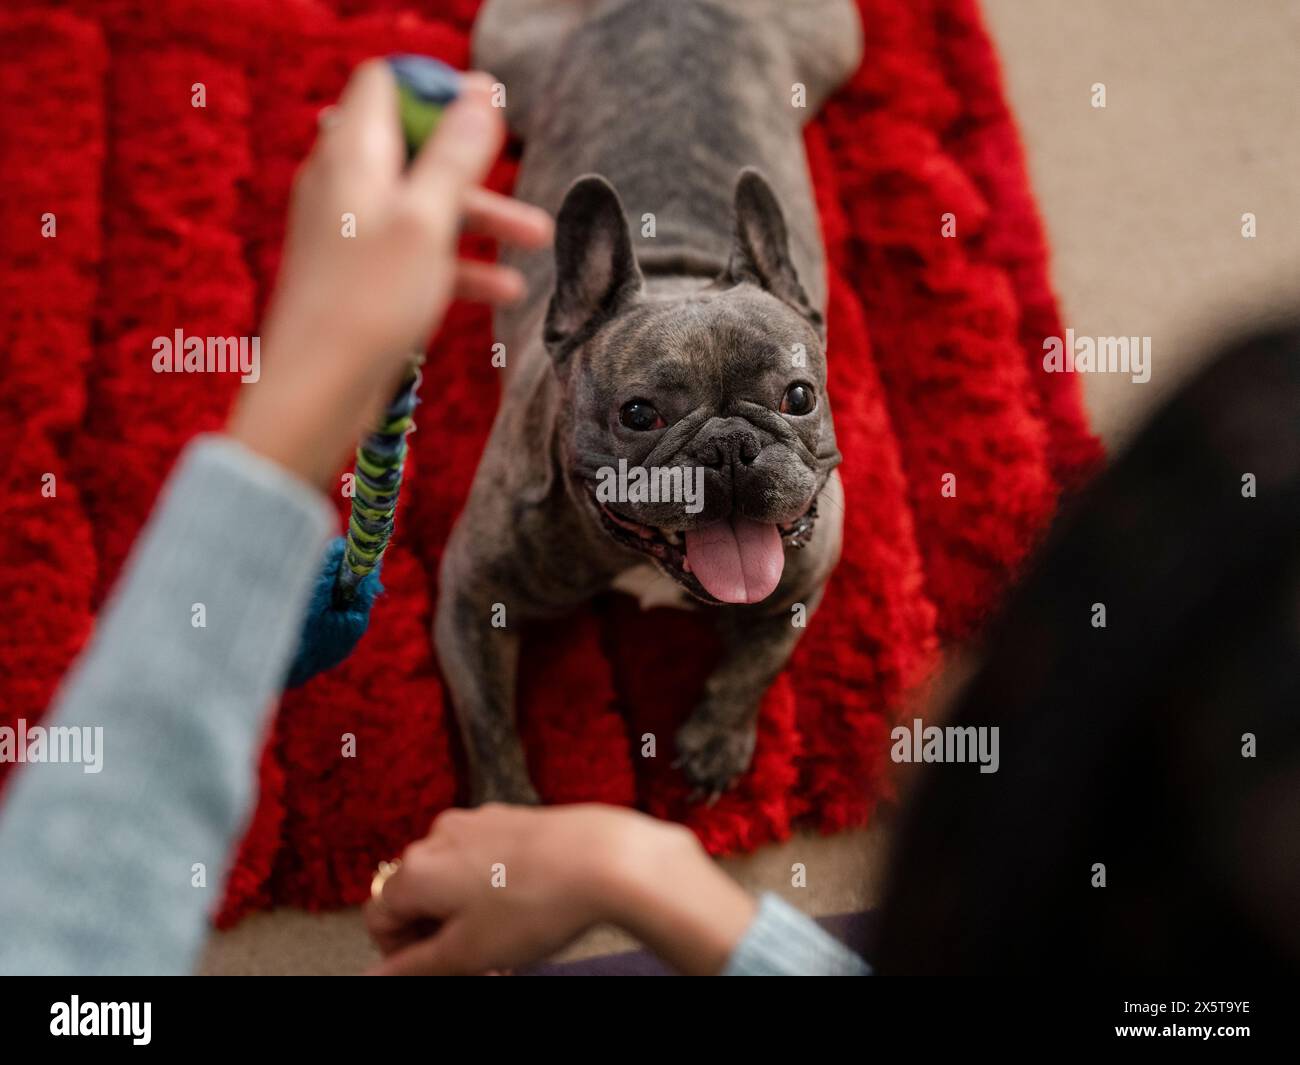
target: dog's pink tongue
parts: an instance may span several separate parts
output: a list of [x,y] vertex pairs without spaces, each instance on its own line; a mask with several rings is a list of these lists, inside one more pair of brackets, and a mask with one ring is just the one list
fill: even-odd
[[775,524],[764,524],[738,516],[686,532],[686,551],[691,570],[707,592],[720,601],[730,603],[753,603],[764,599],[776,589],[783,571],[784,552],[779,531]]

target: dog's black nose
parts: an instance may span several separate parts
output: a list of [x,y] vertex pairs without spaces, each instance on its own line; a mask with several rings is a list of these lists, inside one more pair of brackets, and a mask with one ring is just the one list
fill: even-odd
[[692,457],[703,466],[714,469],[737,465],[749,465],[757,458],[762,446],[758,436],[754,429],[740,419],[714,419],[698,433],[691,447]]

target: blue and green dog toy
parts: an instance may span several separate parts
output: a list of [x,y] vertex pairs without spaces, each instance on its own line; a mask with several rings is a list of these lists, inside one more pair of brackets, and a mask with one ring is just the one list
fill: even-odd
[[[330,542],[310,601],[298,648],[287,679],[287,687],[297,686],[346,659],[364,635],[375,598],[381,592],[380,575],[383,555],[391,539],[407,448],[406,437],[413,428],[422,356],[416,356],[377,428],[359,442],[355,464],[355,488],[347,534]],[[452,67],[419,55],[396,55],[387,59],[398,83],[400,117],[409,162],[435,129],[444,108],[458,96],[460,76]]]

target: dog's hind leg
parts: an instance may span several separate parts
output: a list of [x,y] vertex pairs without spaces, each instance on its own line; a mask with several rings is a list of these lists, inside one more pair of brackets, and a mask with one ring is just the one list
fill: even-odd
[[600,3],[589,0],[486,0],[479,10],[472,33],[471,60],[473,66],[494,76],[505,88],[505,114],[511,130],[522,137],[527,135],[529,109],[539,98],[541,85],[562,49],[564,40]]
[[757,21],[769,21],[780,27],[783,41],[789,52],[795,76],[807,89],[806,115],[809,119],[816,114],[824,100],[854,74],[862,60],[862,27],[857,5],[851,0],[710,0],[723,3]]
[[[506,88],[506,116],[513,131],[526,138],[531,108],[544,96],[544,84],[564,50],[565,39],[581,24],[631,4],[642,5],[717,7],[750,22],[768,26],[788,56],[788,72],[807,89],[806,114],[811,119],[825,99],[856,71],[862,56],[862,28],[856,5],[850,0],[486,0],[479,12],[473,29],[472,60],[475,67],[493,74]],[[638,42],[627,39],[622,45],[631,50]]]

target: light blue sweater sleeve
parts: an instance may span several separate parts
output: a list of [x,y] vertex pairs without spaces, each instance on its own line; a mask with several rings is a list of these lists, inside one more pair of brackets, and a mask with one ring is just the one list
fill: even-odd
[[871,974],[871,970],[864,960],[829,934],[814,921],[771,892],[760,897],[758,913],[733,952],[722,974],[732,976],[858,976]]
[[0,806],[0,972],[14,974],[166,974],[191,972],[205,939],[208,915],[219,902],[232,852],[252,810],[259,748],[299,635],[306,603],[336,517],[322,495],[284,470],[222,436],[204,436],[192,443],[180,458],[85,649],[39,727],[81,729],[82,763],[36,762],[16,767]]

